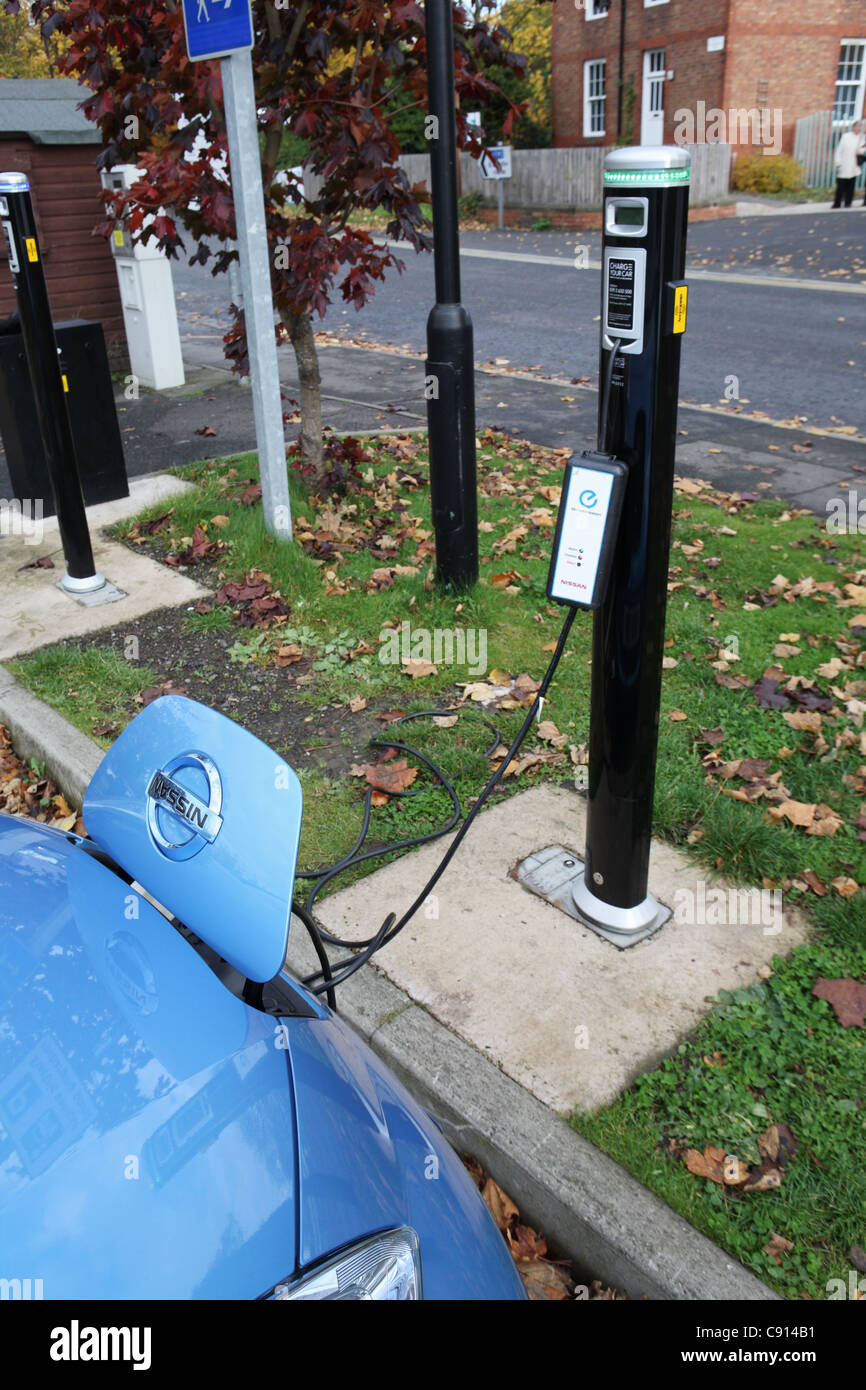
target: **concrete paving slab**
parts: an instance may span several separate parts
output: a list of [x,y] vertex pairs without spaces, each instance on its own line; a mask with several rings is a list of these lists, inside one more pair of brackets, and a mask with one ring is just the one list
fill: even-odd
[[[64,557],[56,518],[45,518],[40,539],[26,534],[0,536],[0,593],[4,597],[0,614],[0,660],[6,660],[59,640],[78,637],[134,619],[157,608],[194,602],[209,591],[194,581],[105,536],[100,528],[139,511],[152,502],[167,501],[191,485],[167,475],[155,475],[131,480],[129,497],[87,508],[96,568],[125,595],[119,601],[99,606],[83,606],[55,586],[64,571]],[[53,561],[53,568],[32,568],[34,560],[47,556]]]
[[[624,953],[523,887],[512,875],[517,863],[553,842],[582,852],[585,832],[585,799],[565,788],[540,787],[518,794],[481,816],[430,900],[396,940],[377,955],[379,967],[389,979],[548,1106],[562,1114],[610,1103],[634,1078],[671,1052],[708,1010],[719,989],[734,989],[753,982],[776,954],[786,953],[807,936],[804,920],[759,890],[733,890],[714,882],[699,864],[666,844],[653,844],[649,889],[674,915],[657,934]],[[370,875],[318,905],[317,914],[328,929],[350,940],[369,936],[388,911],[407,906],[441,858],[446,841],[439,841]]]

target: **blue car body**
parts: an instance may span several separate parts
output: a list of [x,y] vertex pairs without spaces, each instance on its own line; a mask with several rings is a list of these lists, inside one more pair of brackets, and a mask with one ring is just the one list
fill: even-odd
[[[475,1186],[437,1128],[376,1056],[318,999],[282,972],[300,817],[299,793],[272,752],[239,727],[190,701],[171,696],[142,712],[98,770],[83,810],[92,842],[21,818],[0,816],[0,1280],[35,1282],[43,1298],[174,1299],[256,1299],[296,1285],[311,1270],[376,1233],[408,1228],[416,1234],[425,1298],[511,1299],[525,1296],[514,1263]],[[203,756],[204,747],[221,782],[220,826],[206,821],[208,765],[190,760],[159,781],[173,754]],[[231,981],[272,978],[269,1010],[251,1005]],[[161,837],[175,850],[202,841],[191,853],[162,861]],[[268,779],[267,795],[256,796],[257,769]],[[147,825],[157,816],[156,841]]]

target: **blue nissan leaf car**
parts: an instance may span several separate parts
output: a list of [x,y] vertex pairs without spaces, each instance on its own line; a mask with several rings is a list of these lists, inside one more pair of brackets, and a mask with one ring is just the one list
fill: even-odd
[[521,1299],[525,1294],[513,1260],[474,1184],[436,1126],[375,1056],[321,1000],[284,970],[302,806],[299,779],[269,748],[229,719],[189,699],[168,695],[145,708],[119,738],[91,781],[83,808],[89,839],[19,818],[0,815],[0,1279],[44,1299]]

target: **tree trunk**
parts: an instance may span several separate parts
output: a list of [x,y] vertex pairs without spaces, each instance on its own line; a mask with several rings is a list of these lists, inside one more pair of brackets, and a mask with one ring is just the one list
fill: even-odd
[[317,482],[325,472],[323,446],[321,404],[321,380],[314,334],[310,314],[304,313],[290,319],[286,326],[295,354],[299,378],[301,427],[300,434],[302,464],[305,470],[311,470]]

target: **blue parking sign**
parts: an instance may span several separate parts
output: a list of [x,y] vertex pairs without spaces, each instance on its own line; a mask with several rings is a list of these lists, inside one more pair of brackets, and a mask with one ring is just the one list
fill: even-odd
[[193,61],[225,56],[232,52],[251,48],[253,41],[251,7],[251,0],[182,0],[188,56]]

